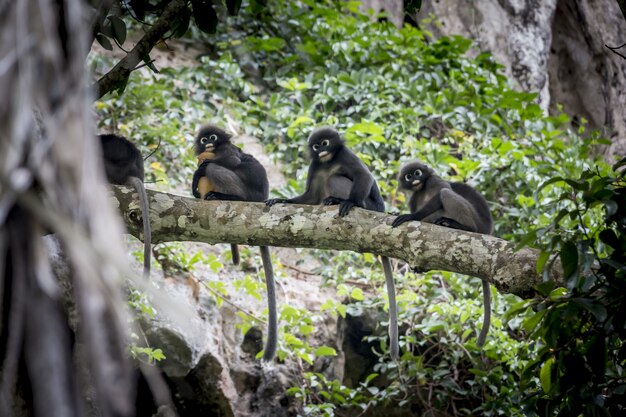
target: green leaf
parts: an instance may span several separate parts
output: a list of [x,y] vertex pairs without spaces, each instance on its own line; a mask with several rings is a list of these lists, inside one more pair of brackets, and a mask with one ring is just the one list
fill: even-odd
[[239,11],[241,6],[242,0],[226,0],[226,4],[228,11],[228,13],[232,16],[236,16]]
[[127,34],[125,22],[120,18],[116,16],[107,16],[111,24],[113,36],[120,45],[123,45],[126,39]]
[[354,288],[351,293],[350,296],[351,298],[355,300],[360,301],[364,300],[364,296],[363,291],[359,288]]
[[297,356],[306,362],[310,365],[313,365],[313,360],[312,356],[309,353],[305,352],[299,351],[295,353]]
[[327,346],[321,346],[315,350],[315,356],[336,356],[337,354],[336,350],[334,348]]
[[100,33],[96,35],[96,39],[101,46],[105,49],[111,51],[113,50],[112,44],[108,38],[102,34],[100,34]]
[[172,36],[175,38],[179,38],[185,35],[188,29],[191,20],[192,12],[188,7],[184,7],[181,11],[176,17],[176,19],[172,25]]
[[146,7],[148,3],[149,0],[129,0],[128,4],[134,13],[138,20],[142,21],[145,19],[145,15]]
[[560,257],[564,272],[564,276],[566,279],[570,277],[577,271],[578,267],[578,250],[575,244],[571,242],[565,242],[562,248],[560,253]]
[[526,331],[530,333],[533,332],[539,323],[543,318],[548,310],[541,310],[537,312],[523,323],[523,327]]
[[554,357],[550,357],[542,366],[540,372],[540,378],[541,384],[543,391],[547,394],[551,392],[552,386],[552,368],[554,364]]
[[541,274],[544,268],[545,264],[549,258],[550,254],[549,252],[542,251],[538,257],[536,265],[536,272],[537,274]]
[[218,20],[217,15],[212,5],[210,0],[192,0],[193,17],[198,28],[203,32],[210,34],[214,34],[216,31]]

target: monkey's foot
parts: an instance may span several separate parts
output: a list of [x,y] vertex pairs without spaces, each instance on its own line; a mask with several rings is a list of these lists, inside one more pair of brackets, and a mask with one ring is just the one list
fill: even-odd
[[461,224],[454,220],[446,217],[441,217],[436,220],[433,224],[455,229],[473,232],[474,230],[462,224]]
[[392,226],[392,227],[396,227],[406,222],[412,221],[415,220],[412,214],[405,214],[399,216],[393,221]]
[[271,199],[265,200],[265,204],[270,207],[278,203],[283,203],[287,202],[287,199],[281,198],[273,198],[275,199]]
[[340,204],[346,200],[340,198],[334,197],[331,196],[324,199],[323,202],[324,205],[335,205]]
[[204,196],[204,200],[218,200],[218,199],[217,195],[213,192],[209,192]]
[[342,217],[346,216],[348,214],[352,207],[356,206],[357,205],[353,202],[349,200],[344,200],[340,203],[339,212],[339,216]]

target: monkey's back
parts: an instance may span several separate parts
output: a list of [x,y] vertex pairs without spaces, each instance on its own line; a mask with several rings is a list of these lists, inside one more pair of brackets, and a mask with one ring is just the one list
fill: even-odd
[[266,171],[262,164],[255,158],[252,155],[245,153],[240,149],[233,145],[233,146],[239,150],[241,163],[235,170],[245,184],[248,185],[248,193],[247,200],[260,202],[266,200],[269,195],[269,184]]
[[473,206],[479,219],[477,232],[484,234],[491,234],[493,230],[493,221],[487,201],[479,192],[469,185],[461,182],[451,182],[450,185],[455,192],[470,202]]
[[[365,173],[370,177],[372,184],[364,201],[364,209],[380,212],[385,212],[385,204],[378,187],[375,179],[366,164],[350,149],[344,146],[338,153],[339,158],[336,157],[335,163],[339,165],[343,168],[345,166],[350,166],[352,170],[356,169]],[[354,176],[354,171],[348,174]],[[349,179],[352,180],[348,175],[345,176]]]
[[135,145],[123,136],[112,134],[103,134],[98,136],[101,142],[107,180],[111,183],[119,185],[125,185],[129,177],[134,177],[139,178],[143,183],[144,179],[143,157]]

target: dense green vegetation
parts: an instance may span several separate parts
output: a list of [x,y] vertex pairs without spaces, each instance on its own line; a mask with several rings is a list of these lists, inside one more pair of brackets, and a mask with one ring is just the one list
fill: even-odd
[[[594,160],[592,150],[603,141],[582,124],[573,129],[566,114],[545,118],[533,94],[514,92],[490,55],[469,53],[471,42],[460,37],[433,39],[429,33],[407,26],[399,30],[385,22],[373,22],[351,2],[273,0],[262,10],[243,7],[237,17],[228,17],[211,37],[192,28],[183,42],[205,44],[208,53],[194,67],[162,68],[160,74],[134,71],[123,94],[108,96],[96,104],[102,129],[116,129],[144,147],[146,154],[161,142],[148,173],[161,189],[187,185],[195,164],[190,151],[193,134],[202,122],[213,121],[225,126],[227,118],[242,131],[258,137],[291,179],[286,188],[272,191],[278,197],[302,192],[307,163],[303,145],[312,127],[325,124],[336,125],[378,178],[389,211],[406,210],[404,198],[396,192],[395,176],[403,162],[418,158],[433,166],[444,178],[470,182],[486,195],[495,217],[495,235],[544,250],[537,271],[552,264],[549,253],[560,253],[568,281],[567,288],[555,288],[549,282],[539,289],[543,297],[527,301],[493,292],[495,313],[487,345],[481,350],[474,345],[482,312],[479,281],[449,273],[403,274],[398,279],[403,358],[398,366],[388,361],[384,324],[368,339],[380,360],[359,383],[348,387],[321,374],[304,372],[290,393],[301,400],[305,415],[347,415],[349,411],[388,406],[431,411],[436,415],[603,415],[621,412],[626,390],[622,367],[626,357],[623,302],[626,241],[624,180],[607,164]],[[332,348],[310,346],[308,342],[320,314],[361,315],[366,310],[386,308],[383,292],[367,297],[349,281],[384,280],[374,257],[342,252],[334,255],[332,264],[317,271],[347,299],[343,305],[330,300],[320,312],[309,312],[286,305],[281,308],[282,339],[278,355],[311,364],[316,356],[334,355]],[[219,260],[181,254],[174,246],[169,253],[188,269],[202,260],[220,270]],[[251,294],[262,295],[262,283],[248,276],[238,286]],[[242,314],[241,328],[246,332],[255,319]],[[209,284],[216,297],[227,290],[218,284]],[[103,57],[92,58],[94,68],[109,63]],[[313,252],[323,260],[329,259],[329,253]]]

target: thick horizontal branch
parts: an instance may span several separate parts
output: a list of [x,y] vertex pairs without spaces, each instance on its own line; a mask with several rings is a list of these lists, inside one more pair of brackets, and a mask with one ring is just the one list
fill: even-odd
[[[533,287],[542,282],[542,276],[536,273],[538,251],[526,248],[515,252],[514,244],[492,236],[470,233],[419,222],[406,223],[397,228],[390,227],[394,216],[355,208],[344,219],[337,216],[337,206],[314,206],[278,204],[270,208],[261,203],[207,201],[148,190],[153,242],[192,241],[214,244],[222,243],[345,250],[373,253],[403,260],[419,270],[444,270],[478,277],[492,283],[502,292],[528,296],[534,293]],[[114,187],[117,201],[131,234],[139,238],[142,230],[136,196],[129,187]],[[553,268],[552,279],[560,286],[563,281],[560,268]]]

